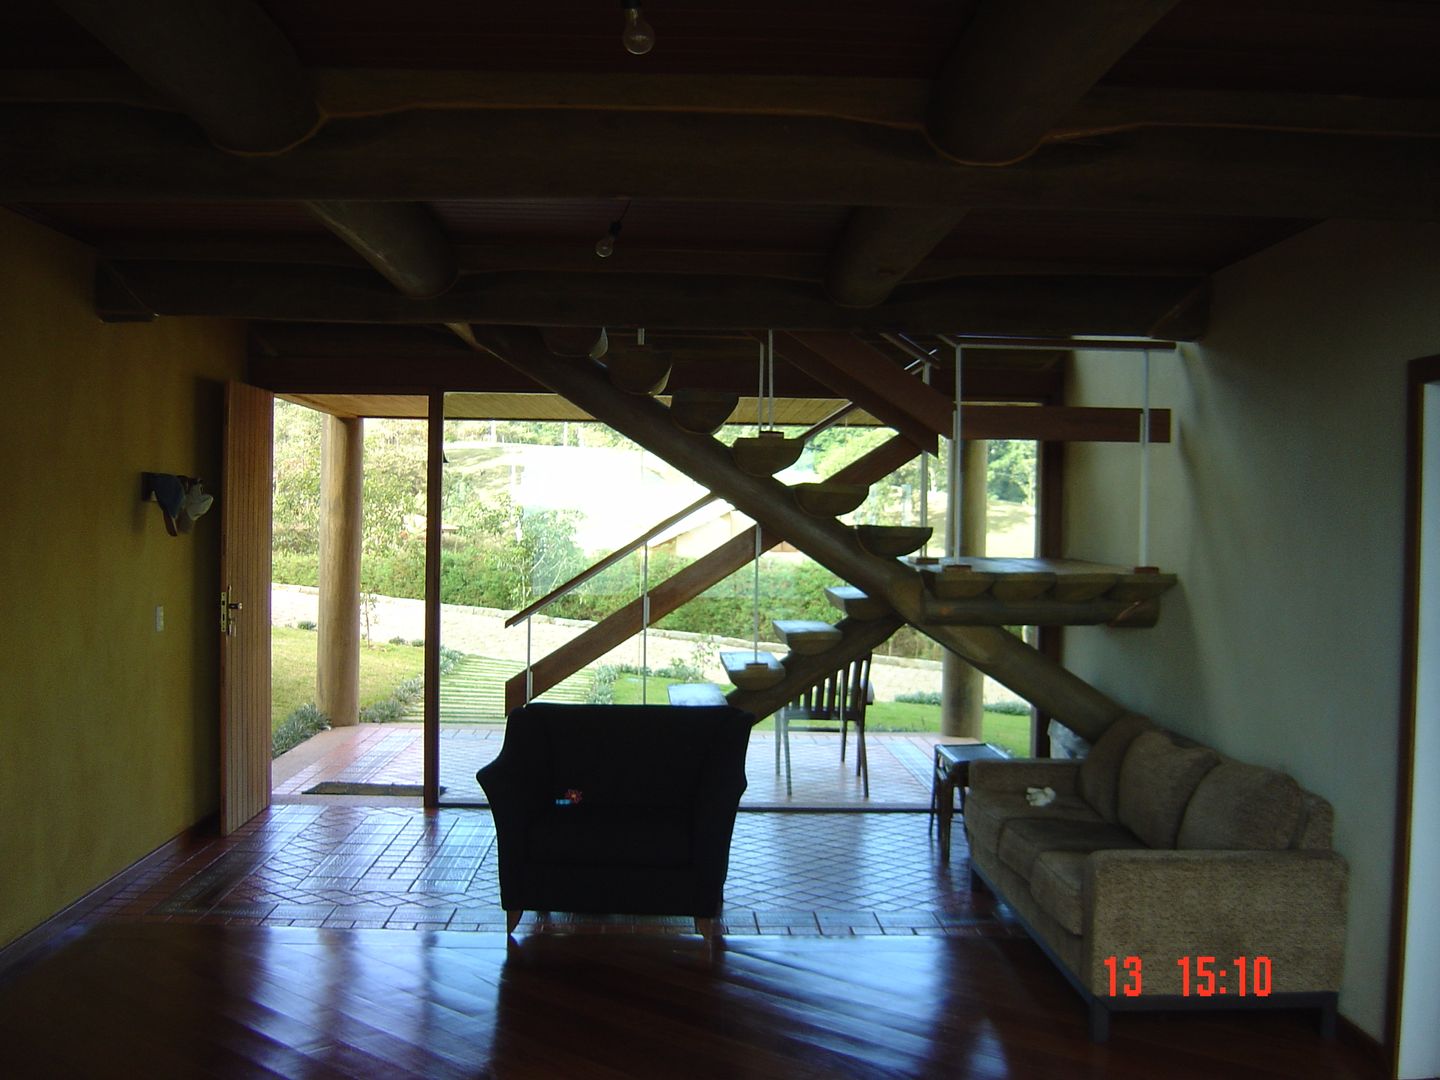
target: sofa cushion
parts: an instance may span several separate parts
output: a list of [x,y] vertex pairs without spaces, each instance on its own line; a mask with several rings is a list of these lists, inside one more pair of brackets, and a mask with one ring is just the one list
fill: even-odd
[[1217,849],[1281,850],[1290,846],[1298,830],[1301,814],[1302,794],[1298,784],[1290,777],[1275,770],[1236,762],[1224,762],[1212,769],[1197,786],[1186,808],[1176,841],[1177,848]]
[[1163,732],[1151,731],[1137,735],[1127,752],[1121,769],[1118,804],[1120,822],[1152,848],[1174,848],[1186,805],[1203,777],[1219,763],[1219,756],[1211,749],[1201,746],[1183,748],[1177,745]]
[[657,812],[655,808],[582,806],[556,807],[541,814],[531,824],[527,837],[528,859],[537,863],[642,867],[683,867],[691,862],[691,819],[689,814]]
[[1119,821],[1117,804],[1120,772],[1125,755],[1136,737],[1154,726],[1146,717],[1128,713],[1110,725],[1081,762],[1079,774],[1079,787],[1082,798],[1105,820],[1113,823]]
[[1006,823],[1012,820],[1076,820],[1100,823],[1102,819],[1076,795],[1061,795],[1047,807],[1033,807],[1028,804],[1024,792],[972,788],[965,802],[964,825],[972,847],[991,859],[997,858],[1001,833]]
[[1001,833],[998,852],[1000,861],[1027,879],[1031,876],[1033,865],[1041,854],[1051,851],[1064,851],[1084,853],[1111,848],[1137,849],[1145,846],[1124,827],[1102,821],[1025,819],[1008,821]]
[[1090,855],[1085,852],[1053,850],[1042,853],[1035,861],[1030,876],[1030,890],[1033,898],[1043,911],[1054,919],[1070,933],[1076,935],[1083,934],[1085,864]]

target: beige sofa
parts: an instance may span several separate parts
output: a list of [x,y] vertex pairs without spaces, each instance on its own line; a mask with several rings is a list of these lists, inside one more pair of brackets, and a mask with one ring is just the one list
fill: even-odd
[[[1092,1039],[1105,1040],[1113,1010],[1312,1006],[1321,1010],[1322,1030],[1332,1033],[1343,959],[1347,866],[1331,848],[1332,807],[1281,772],[1232,761],[1131,715],[1110,726],[1083,760],[977,761],[971,767],[963,820],[973,873],[1013,908],[1031,934],[1089,1003]],[[1026,790],[1052,787],[1058,796],[1048,807],[1030,806]]]

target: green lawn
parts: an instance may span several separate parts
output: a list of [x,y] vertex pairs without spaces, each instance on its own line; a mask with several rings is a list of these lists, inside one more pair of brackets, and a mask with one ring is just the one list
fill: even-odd
[[[272,728],[297,707],[315,700],[316,632],[276,626],[272,632]],[[442,716],[457,720],[502,720],[501,685],[513,665],[477,657],[467,657],[453,676],[442,680]],[[385,643],[362,647],[360,670],[362,707],[388,698],[400,682],[423,673],[423,648]],[[877,732],[939,732],[939,706],[883,700],[870,706],[866,714],[869,730]],[[983,737],[1019,756],[1029,755],[1029,716],[985,712]],[[614,701],[618,704],[636,704],[641,702],[641,677],[622,673],[614,683]],[[589,672],[582,672],[546,698],[577,701],[586,699]],[[681,680],[652,676],[647,681],[646,702],[652,704],[668,704],[668,686]],[[773,721],[768,719],[757,726],[762,730],[773,730]],[[727,684],[721,688],[727,693],[734,688]],[[487,708],[477,707],[482,697]]]
[[[272,728],[297,707],[314,701],[318,633],[279,626],[272,628]],[[382,643],[371,646],[362,645],[360,663],[360,703],[362,707],[389,698],[397,685],[408,678],[420,675],[423,670],[423,649],[415,646]]]
[[[870,705],[867,711],[867,729],[873,732],[940,732],[939,706],[910,703],[883,701]],[[986,741],[1002,746],[1016,756],[1029,757],[1029,716],[997,713],[986,710],[982,730]],[[637,704],[641,702],[641,676],[622,673],[614,683],[614,700],[616,704]],[[647,681],[645,700],[648,704],[668,704],[668,686],[680,680],[651,676]],[[773,730],[773,720],[767,719],[756,726],[760,730]],[[734,688],[726,683],[721,689],[727,693]]]

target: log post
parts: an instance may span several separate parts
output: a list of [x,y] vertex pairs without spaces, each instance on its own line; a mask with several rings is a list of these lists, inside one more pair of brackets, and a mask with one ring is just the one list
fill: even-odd
[[316,697],[318,707],[336,728],[359,723],[360,591],[363,469],[363,419],[327,415],[323,420],[319,557],[318,638]]
[[[982,738],[984,674],[949,649],[942,655],[942,711],[941,730],[943,735]],[[983,440],[967,440],[962,442],[961,458],[963,511],[963,522],[959,549],[962,555],[982,557],[986,554],[987,476],[988,442]],[[946,514],[947,524],[954,516]]]

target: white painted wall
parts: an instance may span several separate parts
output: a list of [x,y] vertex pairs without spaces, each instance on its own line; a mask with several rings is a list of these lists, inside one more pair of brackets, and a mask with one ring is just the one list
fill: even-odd
[[[1066,664],[1123,703],[1243,760],[1282,768],[1335,805],[1337,848],[1351,863],[1347,956],[1341,1011],[1377,1039],[1382,1035],[1390,913],[1403,583],[1405,362],[1440,352],[1440,228],[1329,221],[1216,275],[1210,332],[1202,344],[1152,360],[1152,404],[1175,409],[1176,441],[1152,449],[1151,561],[1181,576],[1154,631],[1067,630]],[[1066,554],[1127,565],[1136,559],[1138,449],[1080,444],[1067,450]],[[1135,405],[1141,392],[1139,354],[1087,353],[1077,357],[1072,404]]]
[[1418,659],[1416,695],[1416,728],[1411,808],[1412,832],[1406,944],[1407,956],[1401,1006],[1399,1076],[1408,1080],[1440,1076],[1440,962],[1440,922],[1435,919],[1436,898],[1440,893],[1440,760],[1440,383],[1424,388]]

